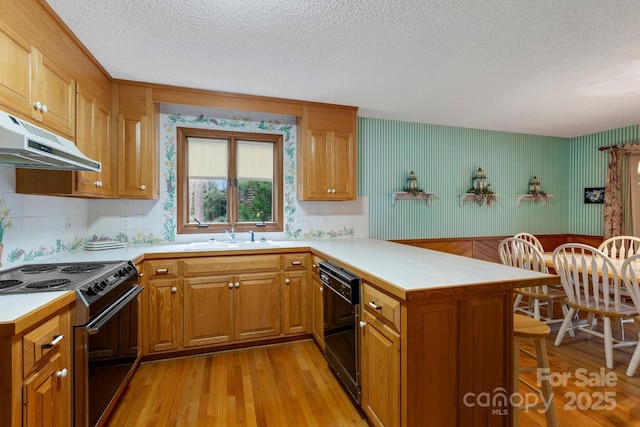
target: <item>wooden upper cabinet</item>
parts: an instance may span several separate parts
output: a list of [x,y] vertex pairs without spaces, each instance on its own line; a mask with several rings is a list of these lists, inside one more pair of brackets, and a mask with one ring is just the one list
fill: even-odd
[[63,70],[34,48],[35,56],[35,73],[31,73],[33,77],[32,86],[37,89],[32,94],[33,117],[73,140],[75,136],[75,80]]
[[0,26],[0,50],[2,57],[0,64],[0,104],[27,118],[31,118],[45,125],[55,132],[63,135],[73,140],[75,136],[75,81],[70,74],[49,59],[18,34],[9,28]]
[[357,155],[356,156],[357,109],[352,107],[322,107],[310,105],[304,107],[304,112],[300,124],[300,129],[298,151],[298,200],[353,200],[357,197],[356,190]]
[[157,116],[156,107],[153,102],[152,95],[152,89],[141,86],[117,84],[114,87],[114,93],[118,98],[117,134],[117,156],[118,160],[117,181],[117,196],[124,198],[159,199],[158,148],[156,141],[155,131]]
[[76,144],[80,151],[90,158],[101,162],[101,172],[58,170],[39,170],[16,168],[16,193],[105,198],[113,197],[113,154],[111,100],[111,91],[100,90],[99,85],[93,85],[90,89],[77,84],[77,100],[72,104],[78,108],[74,115],[76,128]]
[[101,172],[80,171],[75,173],[75,191],[79,194],[84,194],[88,196],[111,197],[113,189],[111,124],[111,105],[110,98],[102,99],[78,84],[77,97],[77,145],[81,152],[90,158],[101,162]]
[[0,51],[2,54],[2,60],[0,63],[0,104],[26,116],[31,118],[31,79],[32,57],[32,45],[9,29],[0,26]]

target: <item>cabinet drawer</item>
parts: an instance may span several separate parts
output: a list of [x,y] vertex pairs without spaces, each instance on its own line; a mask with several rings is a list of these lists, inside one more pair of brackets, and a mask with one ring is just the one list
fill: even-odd
[[380,319],[385,320],[400,330],[400,302],[393,298],[374,288],[366,283],[363,284],[363,294],[362,303],[363,307]]
[[151,278],[174,277],[178,276],[178,260],[155,260],[151,261],[144,261],[145,270],[147,277]]
[[194,277],[215,274],[240,273],[250,272],[273,271],[280,271],[280,255],[275,254],[271,255],[250,255],[228,256],[183,259],[183,277]]
[[310,257],[308,253],[302,253],[300,254],[288,254],[283,256],[283,266],[285,271],[298,270],[307,270],[309,266],[309,261]]
[[22,340],[23,354],[23,374],[25,379],[31,373],[35,365],[42,360],[59,351],[60,347],[65,344],[63,340],[69,340],[71,337],[64,336],[63,327],[63,323],[61,320],[60,315],[56,315],[23,336]]

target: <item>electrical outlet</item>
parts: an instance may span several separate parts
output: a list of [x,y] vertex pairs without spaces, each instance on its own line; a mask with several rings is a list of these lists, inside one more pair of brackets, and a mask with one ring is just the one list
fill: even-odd
[[66,231],[70,231],[71,229],[71,218],[66,218]]
[[126,217],[121,217],[121,223],[120,228],[123,230],[127,230],[131,228],[131,224],[130,217],[124,216]]
[[307,216],[299,216],[301,217],[296,217],[296,224],[299,226],[309,226],[309,217]]

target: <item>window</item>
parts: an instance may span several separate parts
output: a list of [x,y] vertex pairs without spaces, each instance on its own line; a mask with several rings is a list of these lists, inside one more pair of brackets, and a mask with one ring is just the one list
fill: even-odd
[[203,129],[177,128],[177,169],[178,233],[219,233],[234,227],[236,232],[253,230],[268,231],[282,231],[282,182],[283,178],[282,159],[282,135],[207,130]]

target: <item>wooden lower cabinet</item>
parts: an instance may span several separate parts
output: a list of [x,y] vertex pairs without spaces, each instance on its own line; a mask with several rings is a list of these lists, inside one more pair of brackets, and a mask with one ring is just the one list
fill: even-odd
[[213,276],[202,278],[184,279],[184,347],[191,347],[218,344],[231,342],[234,338],[234,323],[233,318],[235,294],[233,290],[233,276]]
[[149,353],[177,350],[181,348],[182,330],[182,322],[181,318],[182,314],[182,288],[177,279],[157,279],[149,280],[145,288],[147,295],[147,340]]
[[[308,254],[284,255],[277,254],[261,255],[213,256],[166,260],[150,260],[144,262],[147,276],[143,306],[144,355],[170,353],[179,351],[240,342],[247,342],[284,336],[308,333],[308,269],[303,261]],[[290,261],[289,256],[294,260],[294,266],[282,268],[283,260]]]
[[66,367],[66,377],[60,377],[65,370],[65,364],[61,354],[57,353],[36,373],[25,382],[23,391],[24,405],[23,427],[62,426],[69,425],[69,406],[58,403],[69,399],[64,395],[72,393],[69,387],[64,383],[70,381],[69,366]]
[[362,336],[361,374],[362,382],[362,407],[372,426],[396,427],[400,425],[400,334],[382,322],[365,309],[363,313],[363,319],[365,323]]
[[72,424],[72,361],[71,356],[72,342],[71,313],[76,302],[69,305],[58,311],[40,319],[34,320],[34,324],[23,328],[22,324],[15,327],[24,329],[14,335],[0,336],[0,426],[39,426],[66,427]]
[[303,333],[307,331],[308,317],[307,295],[308,293],[308,271],[293,271],[284,273],[285,277],[281,295],[283,330],[283,334],[292,334]]
[[324,291],[322,282],[319,279],[315,271],[312,279],[311,294],[311,314],[312,318],[311,322],[312,326],[312,334],[319,347],[324,351]]
[[280,279],[280,272],[239,275],[235,279],[234,286],[236,294],[235,315],[235,340],[249,340],[279,335],[281,330],[280,323],[281,313],[279,301],[280,295],[279,283]]

